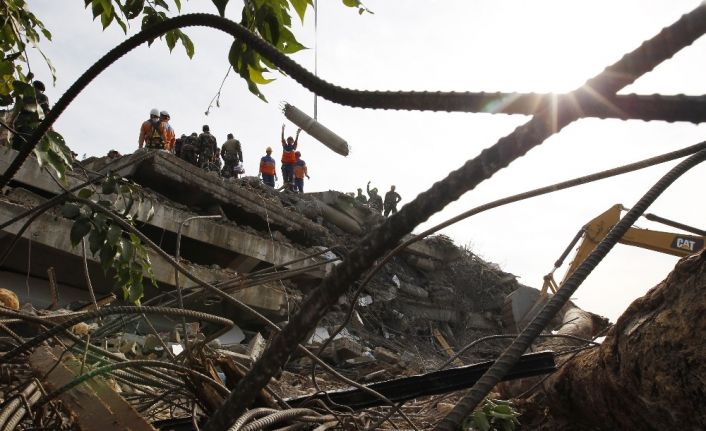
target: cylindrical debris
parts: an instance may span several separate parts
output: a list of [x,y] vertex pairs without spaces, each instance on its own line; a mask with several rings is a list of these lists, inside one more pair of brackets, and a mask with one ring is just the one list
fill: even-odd
[[283,108],[283,112],[286,118],[306,132],[308,134],[335,152],[344,156],[349,155],[349,148],[347,142],[314,119],[292,105],[285,103]]

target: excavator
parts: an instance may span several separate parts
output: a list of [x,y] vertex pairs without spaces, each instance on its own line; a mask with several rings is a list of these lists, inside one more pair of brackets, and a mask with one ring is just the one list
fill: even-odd
[[[621,212],[628,210],[622,205],[617,203],[582,227],[556,262],[551,272],[544,276],[544,283],[540,292],[528,287],[522,287],[516,290],[506,297],[503,313],[503,318],[506,328],[521,330],[541,309],[548,299],[548,292],[555,293],[607,235],[613,226],[620,220]],[[706,232],[702,230],[652,214],[643,214],[645,219],[688,232],[694,235],[659,231],[634,227],[629,228],[619,242],[624,244],[681,257],[687,256],[703,249],[705,244]],[[577,244],[579,244],[574,258],[570,264],[561,282],[557,283],[554,278],[554,274],[562,265],[567,256]]]

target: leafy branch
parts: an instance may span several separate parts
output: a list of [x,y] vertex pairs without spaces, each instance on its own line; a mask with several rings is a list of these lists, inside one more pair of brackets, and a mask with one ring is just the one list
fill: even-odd
[[94,207],[98,205],[107,209],[121,208],[119,216],[127,222],[133,225],[143,202],[148,202],[147,221],[153,216],[153,207],[137,184],[111,174],[102,184],[100,191],[89,188],[80,189],[79,193],[62,207],[62,215],[66,218],[74,220],[70,233],[70,239],[73,246],[79,245],[84,237],[88,236],[89,249],[93,256],[98,257],[104,272],[113,271],[117,287],[122,289],[124,300],[138,304],[144,295],[145,276],[154,287],[156,284],[147,250],[136,235],[125,231],[116,223]]

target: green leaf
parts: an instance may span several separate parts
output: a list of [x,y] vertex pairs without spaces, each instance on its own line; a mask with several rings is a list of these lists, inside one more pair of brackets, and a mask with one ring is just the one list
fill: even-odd
[[121,237],[123,232],[121,227],[120,226],[116,224],[112,224],[109,229],[106,238],[108,243],[112,246],[116,245],[118,241]]
[[307,8],[310,3],[310,1],[306,0],[290,0],[290,1],[303,24],[305,14]]
[[476,411],[472,413],[473,424],[474,428],[478,429],[480,431],[489,431],[491,426],[486,415],[481,411]]
[[263,76],[261,72],[253,68],[252,66],[248,65],[248,68],[250,76],[250,80],[255,83],[258,84],[267,84],[275,80],[276,79],[268,79]]
[[111,194],[116,192],[116,183],[114,178],[113,177],[109,177],[102,185],[102,194]]
[[125,4],[125,14],[128,19],[133,19],[137,17],[143,9],[145,0],[128,0]]
[[360,1],[358,0],[343,0],[343,4],[349,7],[356,7],[360,6]]
[[220,16],[225,17],[225,10],[229,0],[212,0],[213,4],[215,5],[218,10]]
[[181,11],[181,1],[179,0],[174,0],[176,6],[178,11]]
[[117,252],[117,248],[105,243],[102,247],[100,253],[100,257],[101,265],[105,273],[111,267],[114,261],[114,258]]
[[95,255],[101,248],[105,241],[106,233],[106,229],[101,229],[94,227],[91,231],[89,237],[89,246],[91,253]]
[[76,205],[71,203],[67,203],[62,206],[61,211],[63,217],[70,219],[74,219],[80,215],[80,208]]
[[163,0],[154,0],[154,4],[158,6],[162,7],[167,10],[169,10],[169,7],[167,3]]
[[103,6],[101,0],[94,0],[91,2],[93,18],[95,19],[96,18],[104,12]]
[[79,191],[78,196],[83,199],[89,199],[93,194],[93,190],[89,188],[84,188]]
[[170,52],[172,51],[175,46],[178,39],[178,35],[177,35],[176,31],[173,30],[166,33],[165,36],[168,48],[169,48]]
[[190,59],[193,58],[195,51],[194,45],[190,38],[185,34],[183,32],[179,31],[179,38],[186,51],[187,54]]
[[70,240],[73,246],[78,245],[83,237],[89,233],[91,229],[91,225],[90,220],[86,217],[82,217],[75,221],[71,229],[70,234]]

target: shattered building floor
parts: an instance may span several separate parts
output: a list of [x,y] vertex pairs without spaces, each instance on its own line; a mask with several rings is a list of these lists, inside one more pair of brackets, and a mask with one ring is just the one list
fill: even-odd
[[[102,270],[99,257],[71,244],[72,221],[57,206],[37,216],[29,228],[21,232],[22,221],[2,227],[0,245],[6,254],[0,266],[2,286],[17,295],[21,312],[34,318],[34,323],[4,315],[0,349],[13,357],[0,365],[0,399],[5,407],[0,414],[0,429],[125,429],[196,430],[265,350],[274,330],[259,318],[204,290],[190,278],[179,277],[185,309],[195,312],[187,316],[156,312],[148,315],[134,310],[83,318],[95,308],[89,292],[93,291],[100,310],[128,304],[114,285],[114,274]],[[412,244],[392,259],[356,295],[357,283],[319,323],[305,345],[338,374],[333,374],[304,354],[294,355],[258,399],[258,405],[237,429],[257,430],[275,423],[288,429],[430,428],[453,407],[458,391],[474,382],[476,370],[462,367],[495,358],[509,340],[496,337],[455,355],[461,348],[482,337],[517,331],[502,320],[505,296],[521,287],[535,299],[539,292],[519,285],[515,277],[440,235]],[[131,212],[139,231],[196,275],[282,327],[301,301],[363,235],[385,219],[346,195],[335,191],[300,195],[272,190],[253,178],[226,180],[197,168],[166,152],[139,152],[115,160],[91,159],[83,163],[84,174],[114,172],[136,184],[146,198]],[[86,181],[77,168],[64,185],[54,180],[33,160],[27,161],[0,198],[0,220],[10,220]],[[156,284],[145,288],[144,306],[177,307],[176,271],[170,263],[150,249],[149,259]],[[377,389],[393,402],[403,402],[400,412],[361,389],[334,395],[333,391],[349,389],[355,384],[384,383]],[[521,366],[517,377],[547,373],[554,363],[539,355]],[[48,334],[39,323],[46,319],[66,330]],[[223,328],[223,324],[200,313],[227,319],[234,324]],[[14,154],[0,158],[2,171]],[[433,372],[451,366],[450,374]]]

